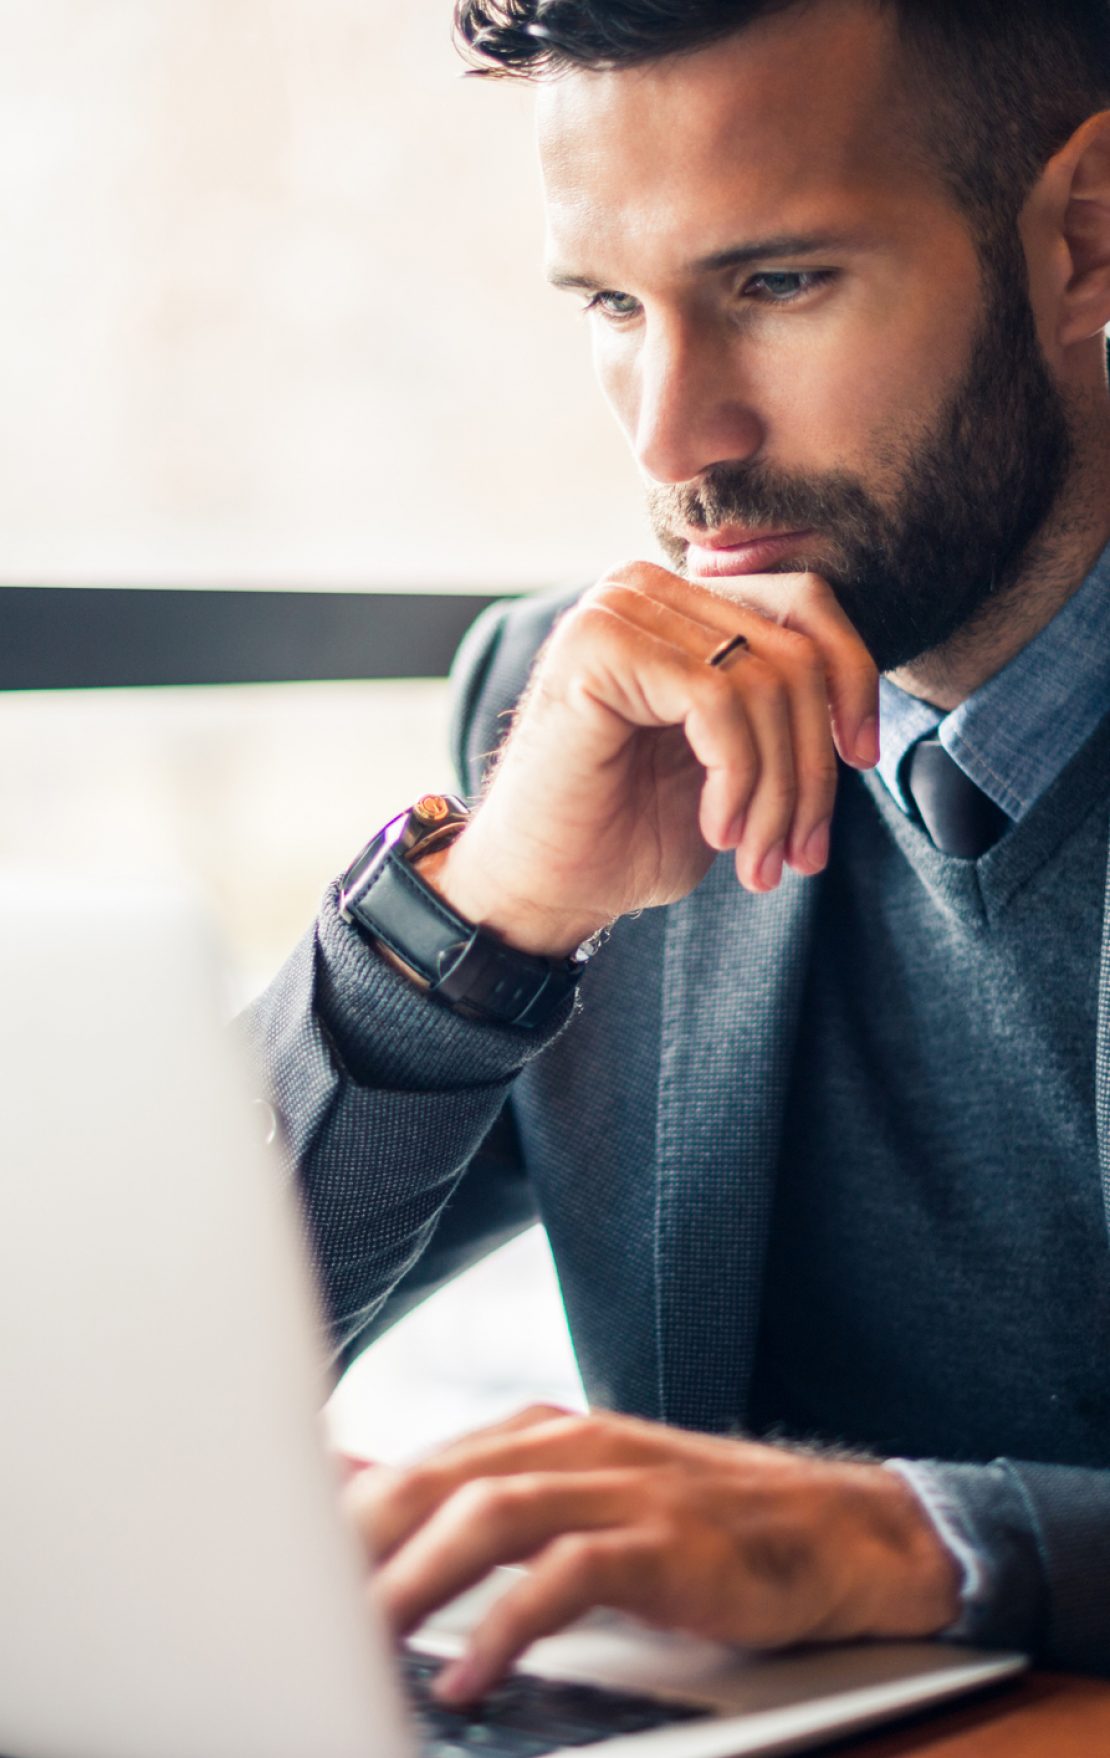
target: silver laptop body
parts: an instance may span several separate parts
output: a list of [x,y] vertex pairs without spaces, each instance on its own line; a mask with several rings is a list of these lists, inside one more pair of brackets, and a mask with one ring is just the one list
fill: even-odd
[[[211,941],[186,900],[148,890],[93,892],[73,874],[48,884],[0,881],[0,1755],[14,1758],[414,1758],[420,1743],[403,1701],[393,1656],[373,1613],[358,1546],[338,1515],[336,1471],[324,1448],[321,1328],[293,1196],[267,1150],[221,1017],[220,968]],[[1023,1660],[933,1645],[873,1645],[758,1661],[598,1614],[564,1636],[536,1645],[528,1665],[544,1675],[599,1682],[710,1706],[715,1718],[605,1742],[606,1758],[708,1758],[799,1749],[1015,1674]],[[457,1653],[469,1618],[496,1581],[424,1630],[429,1652]]]

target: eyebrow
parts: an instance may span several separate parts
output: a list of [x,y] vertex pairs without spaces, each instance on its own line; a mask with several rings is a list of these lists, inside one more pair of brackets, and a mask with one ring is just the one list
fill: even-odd
[[[862,249],[866,241],[859,235],[840,233],[818,234],[783,234],[730,247],[687,264],[686,272],[698,274],[719,272],[777,258],[795,258]],[[604,287],[607,283],[590,276],[563,271],[556,267],[548,271],[547,280],[558,289],[589,291]]]

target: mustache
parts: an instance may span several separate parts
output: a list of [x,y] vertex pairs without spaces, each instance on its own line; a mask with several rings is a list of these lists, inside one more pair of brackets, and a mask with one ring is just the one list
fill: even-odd
[[850,541],[873,540],[886,524],[883,513],[857,480],[844,473],[827,474],[818,479],[792,478],[760,464],[738,465],[721,464],[709,467],[695,483],[678,485],[653,485],[648,492],[648,513],[657,537],[669,549],[686,544],[682,533],[707,531],[736,525],[755,530],[787,527],[825,529]]

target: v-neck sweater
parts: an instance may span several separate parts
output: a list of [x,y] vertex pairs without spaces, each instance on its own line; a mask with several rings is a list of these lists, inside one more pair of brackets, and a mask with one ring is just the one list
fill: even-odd
[[758,1433],[843,1443],[881,1454],[983,1464],[998,1456],[1096,1468],[1110,1460],[1110,1259],[1096,1132],[1095,1073],[1110,781],[1110,719],[1105,722],[1035,808],[977,863],[942,856],[873,778],[846,777],[837,813],[833,854],[820,901],[785,1124],[748,1423]]

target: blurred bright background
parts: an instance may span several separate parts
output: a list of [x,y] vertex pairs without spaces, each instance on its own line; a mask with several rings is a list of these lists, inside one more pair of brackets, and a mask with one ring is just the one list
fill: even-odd
[[4,578],[29,582],[517,588],[586,576],[644,542],[639,495],[622,443],[591,386],[586,340],[571,297],[550,292],[540,278],[543,229],[527,90],[463,78],[449,33],[448,0],[39,0],[4,9],[4,54],[0,61],[0,217],[4,243],[0,322],[4,336],[0,505]]
[[[461,78],[441,0],[40,0],[6,10],[0,77],[0,584],[55,587],[60,627],[72,585],[496,593],[591,579],[618,557],[652,552],[634,469],[592,383],[585,332],[570,299],[541,281],[542,219],[527,91]],[[243,1000],[264,984],[311,921],[323,886],[381,822],[426,788],[448,784],[446,684],[421,680],[0,694],[0,862],[190,877],[221,921]],[[532,1233],[443,1293],[355,1364],[332,1405],[337,1432],[352,1448],[397,1457],[535,1397],[581,1399],[545,1243]]]

